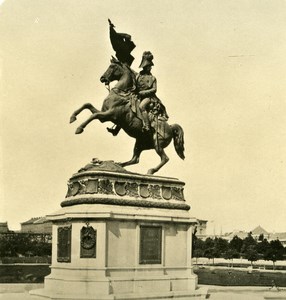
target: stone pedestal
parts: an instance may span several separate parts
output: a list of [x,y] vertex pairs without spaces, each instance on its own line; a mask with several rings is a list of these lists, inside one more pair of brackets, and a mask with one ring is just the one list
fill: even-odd
[[31,294],[38,295],[52,299],[101,299],[188,299],[192,297],[205,298],[207,290],[197,288],[197,277],[192,271],[191,255],[192,235],[193,225],[197,223],[195,218],[189,216],[189,207],[184,200],[183,191],[184,183],[176,179],[163,177],[141,175],[128,172],[114,164],[101,163],[95,167],[76,174],[71,178],[68,184],[69,188],[66,199],[61,203],[62,209],[48,216],[53,223],[53,242],[51,274],[45,278],[45,287],[41,290],[32,291]]

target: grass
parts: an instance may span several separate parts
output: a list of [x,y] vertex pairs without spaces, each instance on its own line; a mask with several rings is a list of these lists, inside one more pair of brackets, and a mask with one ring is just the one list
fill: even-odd
[[[271,287],[274,279],[276,285],[280,287],[286,287],[286,272],[272,271],[254,270],[250,273],[247,269],[243,270],[239,270],[232,268],[225,269],[212,267],[211,268],[199,267],[194,267],[194,273],[198,275],[198,280],[199,284],[229,286],[264,286]],[[0,283],[40,283],[44,282],[44,277],[50,274],[50,268],[48,264],[37,264],[33,265],[25,264],[0,264]]]
[[8,265],[0,265],[0,283],[40,283],[44,282],[44,277],[50,274],[50,268],[48,264],[25,265],[10,265],[6,264]]
[[255,270],[251,272],[247,270],[226,269],[214,268],[195,268],[194,273],[198,275],[198,283],[201,284],[213,285],[230,286],[266,286],[271,287],[274,279],[275,284],[280,287],[286,287],[286,273],[277,271],[266,271],[268,272]]

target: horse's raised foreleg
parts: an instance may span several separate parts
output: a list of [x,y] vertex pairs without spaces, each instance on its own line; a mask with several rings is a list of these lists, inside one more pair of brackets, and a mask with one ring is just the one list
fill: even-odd
[[119,165],[123,167],[139,163],[139,159],[142,151],[143,149],[137,145],[137,142],[134,147],[133,154],[133,155],[132,159],[128,161],[123,163],[119,163]]
[[72,122],[76,121],[76,116],[80,113],[85,109],[89,109],[93,114],[99,111],[92,105],[93,104],[87,103],[85,104],[75,111],[73,113],[70,118],[70,123],[74,123]]
[[154,168],[150,169],[149,169],[147,174],[153,174],[155,173],[163,166],[169,161],[169,159],[165,152],[163,148],[160,145],[155,149],[158,155],[160,156],[161,160],[160,164]]
[[97,119],[101,122],[112,121],[112,117],[114,114],[114,112],[111,108],[110,110],[104,111],[104,112],[96,110],[96,112],[92,114],[89,118],[78,127],[75,133],[78,134],[82,133],[83,132],[85,127],[92,121],[95,119]]

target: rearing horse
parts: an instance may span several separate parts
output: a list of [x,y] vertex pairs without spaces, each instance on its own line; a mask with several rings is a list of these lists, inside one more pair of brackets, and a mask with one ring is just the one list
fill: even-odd
[[127,66],[114,58],[112,58],[110,66],[100,79],[102,83],[108,84],[114,80],[118,81],[114,88],[113,87],[104,101],[101,111],[97,110],[92,104],[87,103],[73,113],[70,119],[70,123],[74,122],[78,114],[85,109],[89,109],[92,115],[76,129],[76,134],[80,134],[89,123],[95,119],[97,119],[101,122],[110,121],[119,126],[130,136],[136,139],[136,141],[133,152],[133,157],[127,162],[119,163],[123,167],[138,163],[142,151],[150,149],[155,149],[161,160],[160,164],[154,168],[148,170],[148,174],[153,174],[158,171],[161,167],[167,163],[169,159],[164,150],[170,143],[173,138],[176,152],[181,159],[185,159],[184,152],[184,135],[183,130],[180,125],[176,124],[170,125],[165,121],[157,119],[158,125],[164,125],[164,134],[160,134],[153,129],[147,132],[142,132],[143,123],[142,121],[131,108],[131,98],[134,97],[135,85],[135,73]]

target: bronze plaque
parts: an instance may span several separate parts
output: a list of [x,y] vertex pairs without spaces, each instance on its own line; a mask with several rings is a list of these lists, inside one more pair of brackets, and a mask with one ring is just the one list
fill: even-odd
[[86,227],[82,227],[81,232],[81,244],[80,257],[83,258],[95,258],[96,256],[96,230],[93,229],[93,227],[88,226]]
[[162,227],[158,226],[141,226],[140,229],[140,254],[139,263],[142,264],[161,264],[162,236]]
[[57,252],[57,261],[60,262],[71,262],[71,226],[64,226],[58,228],[58,233]]

